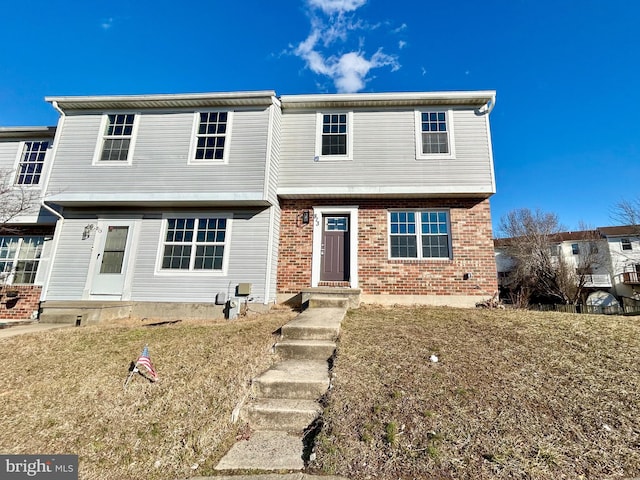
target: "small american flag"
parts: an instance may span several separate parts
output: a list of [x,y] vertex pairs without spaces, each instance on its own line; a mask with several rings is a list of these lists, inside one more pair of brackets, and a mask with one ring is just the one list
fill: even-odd
[[145,345],[141,354],[137,360],[135,364],[136,370],[140,366],[144,366],[151,376],[154,381],[158,379],[157,373],[154,369],[150,359],[149,354],[148,346]]

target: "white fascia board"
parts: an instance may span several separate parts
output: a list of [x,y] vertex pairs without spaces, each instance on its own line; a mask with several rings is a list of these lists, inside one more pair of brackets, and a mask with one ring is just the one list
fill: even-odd
[[269,105],[277,102],[276,92],[271,90],[259,91],[217,92],[209,93],[132,95],[75,96],[45,97],[45,101],[56,105],[62,110],[95,109],[144,108],[174,108],[199,107],[210,104],[232,105],[236,104],[240,106],[247,105]]
[[373,102],[384,104],[423,102],[437,101],[466,102],[482,104],[494,100],[496,95],[496,90],[485,90],[481,91],[454,91],[432,92],[406,92],[339,94],[283,95],[279,97],[283,108],[306,108],[315,105],[320,105],[326,103],[366,104]]

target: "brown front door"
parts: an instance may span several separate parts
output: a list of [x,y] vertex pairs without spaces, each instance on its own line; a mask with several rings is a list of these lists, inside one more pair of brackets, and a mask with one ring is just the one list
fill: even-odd
[[349,281],[349,215],[325,215],[323,218],[323,228],[321,260],[321,281]]

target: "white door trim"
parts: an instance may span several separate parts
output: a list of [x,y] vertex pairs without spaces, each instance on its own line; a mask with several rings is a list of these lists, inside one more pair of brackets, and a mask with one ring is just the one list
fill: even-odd
[[323,215],[349,215],[350,219],[349,240],[350,252],[349,256],[350,262],[350,288],[358,288],[358,206],[333,206],[331,207],[313,207],[313,239],[312,262],[312,272],[311,287],[318,287],[320,281],[321,265],[321,256],[323,225]]

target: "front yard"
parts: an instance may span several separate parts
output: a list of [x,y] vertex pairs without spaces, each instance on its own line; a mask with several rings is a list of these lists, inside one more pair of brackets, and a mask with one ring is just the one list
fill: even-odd
[[[386,309],[366,307],[349,313],[345,320],[334,371],[335,379],[324,417],[325,424],[318,440],[316,469],[357,479],[411,479],[415,478],[488,479],[526,478],[541,479],[590,479],[640,477],[640,317],[616,317],[516,311],[463,310],[443,308],[402,308]],[[429,360],[432,353],[438,356],[437,364]]]

